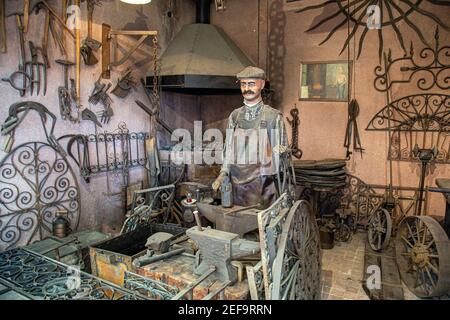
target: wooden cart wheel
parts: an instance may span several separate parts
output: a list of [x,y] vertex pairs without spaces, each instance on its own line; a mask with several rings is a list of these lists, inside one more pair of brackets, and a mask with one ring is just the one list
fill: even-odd
[[386,209],[382,208],[378,208],[373,214],[369,220],[368,235],[368,240],[369,244],[373,250],[377,251],[381,251],[386,248],[389,242],[391,236],[392,228],[392,221],[391,217],[389,213]]
[[280,237],[277,255],[273,265],[273,282],[271,298],[274,300],[306,300],[319,299],[321,291],[320,283],[321,265],[320,236],[314,214],[308,202],[304,201],[297,201],[290,210],[284,223],[282,233]]
[[434,297],[444,295],[450,291],[450,242],[445,232],[436,220],[428,216],[412,216],[406,218],[400,223],[395,241],[396,253],[396,258],[402,280],[411,291],[416,295],[423,298]]

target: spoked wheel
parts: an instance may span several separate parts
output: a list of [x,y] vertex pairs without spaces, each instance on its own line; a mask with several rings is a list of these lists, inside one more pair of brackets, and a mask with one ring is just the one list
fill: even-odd
[[428,216],[412,216],[404,219],[399,226],[395,241],[397,262],[402,280],[410,290],[416,295],[423,298],[440,296],[449,292],[450,288],[450,242],[445,232],[436,220]]
[[368,238],[369,244],[373,250],[377,251],[381,251],[386,248],[389,242],[391,236],[392,226],[392,221],[391,217],[389,213],[386,209],[382,208],[378,208],[373,214],[370,219],[369,223],[368,234]]
[[275,300],[305,300],[320,299],[320,292],[321,256],[319,230],[315,218],[315,216],[308,202],[304,201],[297,201],[291,209],[284,223],[282,233],[279,239],[279,243],[277,255],[273,265],[273,284],[271,297]]
[[335,237],[336,241],[345,242],[347,242],[351,240],[352,236],[352,232],[349,226],[343,223],[342,222],[336,230]]

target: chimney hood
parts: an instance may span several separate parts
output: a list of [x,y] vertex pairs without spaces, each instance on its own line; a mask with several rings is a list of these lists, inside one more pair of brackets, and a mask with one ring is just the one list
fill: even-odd
[[[236,74],[246,67],[254,64],[246,54],[240,50],[234,42],[219,27],[209,24],[210,16],[210,0],[196,0],[197,15],[195,24],[185,25],[170,43],[160,59],[160,84],[163,89],[190,89],[195,90],[202,89],[206,90],[217,89],[222,90],[239,89],[236,79]],[[153,85],[153,70],[150,70],[146,78],[146,86],[151,89]]]

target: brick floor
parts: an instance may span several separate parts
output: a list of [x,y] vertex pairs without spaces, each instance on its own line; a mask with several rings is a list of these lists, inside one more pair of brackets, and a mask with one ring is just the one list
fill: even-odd
[[366,233],[358,233],[353,236],[351,241],[347,243],[335,243],[334,249],[328,250],[323,250],[322,263],[322,299],[329,300],[369,300],[362,287],[362,283],[364,264],[364,252]]
[[[354,234],[352,240],[346,243],[342,242],[336,242],[334,248],[330,250],[323,250],[322,263],[322,300],[370,300],[362,288],[362,283],[364,267],[364,260],[365,244],[367,236],[366,232],[359,232]],[[403,283],[404,295],[404,300],[419,300]],[[439,299],[449,299],[450,296],[446,296]]]

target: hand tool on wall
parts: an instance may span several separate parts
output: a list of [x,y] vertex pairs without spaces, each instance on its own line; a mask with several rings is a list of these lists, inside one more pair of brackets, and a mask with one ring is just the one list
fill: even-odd
[[127,97],[131,90],[133,88],[136,86],[136,82],[133,78],[131,74],[131,70],[130,70],[126,72],[126,73],[123,77],[119,79],[117,84],[115,88],[112,91],[113,94],[123,99]]
[[345,138],[344,146],[347,150],[346,153],[346,158],[349,159],[352,153],[350,150],[353,139],[353,152],[360,152],[362,158],[362,153],[364,150],[362,147],[358,127],[357,120],[360,110],[359,105],[356,99],[352,99],[348,106],[348,120]]
[[102,127],[102,125],[98,120],[96,114],[87,108],[82,111],[81,116],[82,120],[92,121],[94,124],[100,127]]
[[[25,65],[25,69],[26,73],[30,76],[31,80],[31,85],[30,83],[31,91],[32,96],[34,92],[34,83],[37,87],[37,96],[40,92],[41,82],[42,79],[44,88],[43,93],[44,97],[46,95],[47,85],[47,68],[46,64],[38,61],[38,48],[35,47],[32,41],[28,41],[31,57],[31,61],[27,61]],[[41,68],[42,70],[42,78],[41,75]]]
[[71,98],[75,105],[74,107],[76,112],[76,116],[74,117],[72,117],[71,121],[75,123],[79,123],[80,119],[80,112],[81,106],[78,91],[77,93],[76,83],[74,79],[70,79],[71,86],[70,89]]
[[6,19],[5,14],[6,16],[5,9],[5,0],[0,0],[0,53],[6,53],[7,49],[7,45],[6,26]]
[[38,15],[41,11],[42,9],[45,13],[44,26],[44,31],[42,35],[41,45],[40,50],[47,68],[51,68],[50,62],[48,56],[48,39],[50,27],[50,15],[49,11],[44,5],[42,2],[38,2],[33,6],[32,11],[34,11],[35,15]]
[[29,21],[30,3],[30,0],[24,0],[23,6],[24,20],[23,25],[24,23],[24,33],[27,33],[28,29]]
[[[61,0],[61,12],[60,19],[64,22],[62,23],[66,24],[67,8],[67,0]],[[64,31],[62,26],[58,29],[60,29],[61,39],[61,43],[65,48],[66,40],[66,39],[64,35]]]
[[52,37],[53,40],[58,46],[62,55],[66,57],[67,57],[67,51],[65,47],[65,39],[64,34],[65,33],[61,32],[61,36],[58,36],[57,31],[55,28],[55,23],[54,18],[51,17],[50,22],[50,30]]
[[19,118],[15,117],[10,118],[10,117],[7,118],[5,122],[1,127],[1,132],[2,136],[5,136],[5,138],[2,145],[2,149],[5,153],[9,153],[11,150],[14,143],[15,128],[18,127],[23,120],[27,115],[31,109],[27,109],[23,115]]
[[106,86],[106,84],[101,83],[100,79],[102,78],[100,76],[99,79],[95,82],[93,91],[92,92],[90,96],[88,101],[93,104],[95,105],[99,102],[100,94]]
[[[25,101],[26,102],[21,102],[11,105],[7,118],[2,126],[2,135],[6,135],[9,134],[14,135],[14,131],[25,117],[31,109],[38,112],[48,143],[58,151],[59,151],[64,158],[67,155],[65,151],[61,146],[56,139],[54,135],[54,130],[56,122],[56,116],[52,113],[43,105],[37,102]],[[47,116],[51,117],[52,123],[49,132],[46,127]],[[9,143],[9,151],[13,144],[11,139]],[[20,117],[19,114],[25,111],[24,115]]]
[[[51,31],[54,38],[57,44],[60,48],[63,53],[65,52],[64,39],[64,31],[66,31],[74,40],[77,36],[66,26],[65,19],[62,19],[56,12],[48,3],[47,1],[43,0],[34,4],[31,10],[33,12],[37,15],[43,10],[45,11],[45,16],[44,29],[41,47],[40,49],[44,58],[44,62],[47,66],[47,68],[50,68],[50,64],[48,56],[48,41],[49,31]],[[54,27],[54,22],[58,22],[61,28],[62,32],[60,37],[57,36]]]
[[101,122],[105,124],[108,124],[111,118],[114,114],[113,110],[111,107],[112,100],[107,93],[113,84],[109,83],[104,90],[101,91],[99,95],[99,101],[101,102],[104,107],[104,111],[101,111],[99,115],[101,116]]
[[60,86],[58,89],[58,93],[61,116],[62,120],[69,120],[72,122],[78,122],[78,117],[72,117],[72,97],[71,93],[69,89],[69,67],[74,65],[74,63],[70,61],[64,60],[56,60],[57,63],[63,66],[64,72],[64,86]]
[[159,118],[156,108],[152,110],[147,106],[145,104],[138,100],[135,100],[136,104],[147,113],[150,117],[154,117],[156,122],[157,123],[166,130],[169,134],[173,134],[173,130],[162,120]]
[[103,104],[104,110],[99,112],[98,115],[101,119],[100,121],[105,124],[109,123],[110,119],[114,114],[112,107],[111,109],[112,100],[107,92],[111,88],[112,84],[109,83],[108,85],[101,83],[101,75],[97,81],[96,80],[95,86],[89,98],[89,102],[95,105],[99,103]]
[[[75,47],[76,53],[75,51],[76,63],[76,84],[75,88],[76,92],[76,97],[75,101],[78,107],[79,105],[80,107],[80,101],[81,79],[81,57],[80,50],[81,32],[80,28],[76,28],[75,35],[76,35],[75,40]],[[75,0],[75,3],[74,1],[76,7],[80,8],[80,0]]]
[[[3,78],[2,81],[9,82],[12,87],[20,92],[20,96],[23,97],[26,91],[30,86],[31,82],[30,78],[25,71],[25,64],[26,60],[25,53],[24,36],[23,32],[24,28],[23,26],[22,19],[23,13],[16,12],[7,16],[15,16],[18,33],[19,43],[19,62],[18,71],[11,74],[9,78]],[[15,81],[16,77],[20,76],[22,74],[22,87],[18,86]]]
[[299,133],[298,132],[300,123],[299,116],[298,117],[299,112],[296,106],[290,111],[291,117],[292,115],[292,120],[288,119],[287,120],[290,125],[291,125],[292,129],[292,142],[290,148],[292,151],[292,155],[298,159],[302,158],[302,151],[298,146],[298,137]]
[[[89,152],[89,141],[87,136],[79,135],[66,135],[68,136],[63,136],[58,139],[59,140],[63,139],[67,137],[71,137],[67,144],[67,152],[69,156],[73,159],[80,169],[80,173],[83,178],[86,182],[86,183],[90,183],[90,175],[92,174],[91,167]],[[72,152],[72,147],[75,142],[77,143],[77,149],[78,161]]]
[[86,0],[87,5],[88,19],[88,34],[87,38],[83,40],[83,44],[81,47],[80,52],[86,65],[94,65],[98,63],[98,60],[92,51],[97,51],[101,46],[100,42],[92,38],[92,31],[93,13],[96,5],[101,5],[101,2],[98,0]]
[[75,34],[67,27],[65,22],[56,12],[48,3],[46,0],[39,1],[41,2],[36,3],[34,7],[44,7],[56,20],[65,31],[74,39],[75,39]]

